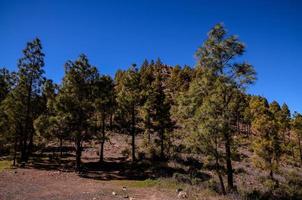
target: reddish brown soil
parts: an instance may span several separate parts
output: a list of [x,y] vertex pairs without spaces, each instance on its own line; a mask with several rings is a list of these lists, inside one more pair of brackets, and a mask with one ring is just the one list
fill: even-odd
[[[128,168],[127,161],[121,156],[121,151],[128,147],[124,137],[113,137],[105,146],[105,163],[100,165],[101,166],[106,166],[104,170],[98,165],[97,145],[91,145],[83,151],[82,160],[84,164],[91,165],[96,169],[80,175],[74,172],[72,167],[67,167],[73,165],[74,161],[74,156],[69,156],[65,158],[66,166],[62,168],[63,164],[59,165],[53,160],[51,160],[44,156],[43,159],[35,160],[25,168],[9,169],[0,172],[0,200],[71,200],[113,200],[117,199],[154,200],[170,200],[177,199],[177,194],[173,191],[162,190],[158,188],[127,188],[126,191],[122,191],[123,185],[118,180],[141,180],[144,178],[133,176],[138,172],[128,172]],[[112,194],[115,191],[116,195]]]
[[[95,180],[79,177],[77,174],[73,173],[54,171],[49,171],[33,169],[18,169],[14,170],[6,170],[0,173],[0,200],[34,200],[39,199],[52,200],[70,200],[80,200],[78,199],[87,200],[98,200],[121,199],[130,199],[130,197],[135,199],[158,200],[164,199],[169,200],[176,199],[176,194],[172,198],[170,192],[164,192],[154,188],[145,188],[141,189],[131,188],[127,188],[126,192],[122,190],[122,186],[116,182]],[[113,196],[112,191],[117,194]]]

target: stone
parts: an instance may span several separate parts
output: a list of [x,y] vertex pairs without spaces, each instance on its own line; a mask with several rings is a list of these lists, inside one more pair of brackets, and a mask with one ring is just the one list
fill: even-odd
[[178,198],[180,199],[184,199],[188,198],[188,196],[186,192],[182,191],[181,190],[178,194]]
[[180,189],[182,188],[177,188],[179,189],[176,189],[177,194],[178,193],[184,190]]

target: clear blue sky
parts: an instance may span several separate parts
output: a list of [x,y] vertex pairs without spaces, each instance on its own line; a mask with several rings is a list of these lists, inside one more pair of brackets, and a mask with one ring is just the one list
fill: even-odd
[[258,80],[255,85],[250,88],[249,92],[266,96],[270,101],[276,100],[280,103],[286,102],[292,110],[302,112],[302,21],[302,1],[254,0],[229,1],[219,0],[182,0],[143,0],[131,1],[121,0],[95,1],[33,0],[24,1],[0,0],[0,66],[5,66],[12,70],[16,70],[16,64],[26,43],[36,37],[41,38],[44,49],[46,66],[45,70],[48,77],[59,83],[64,73],[64,63],[69,59],[74,59],[82,52],[88,55],[91,63],[99,68],[102,73],[113,75],[117,69],[127,67],[132,63],[141,63],[144,58],[153,59],[159,57],[168,65],[187,64],[195,66],[194,52],[203,41],[209,29],[218,22],[223,22],[231,34],[237,34],[247,47],[247,51],[243,59],[254,65],[258,73]]

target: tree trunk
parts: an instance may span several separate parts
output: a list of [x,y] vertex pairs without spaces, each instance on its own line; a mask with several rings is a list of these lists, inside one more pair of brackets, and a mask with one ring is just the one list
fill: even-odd
[[32,152],[33,146],[33,138],[34,136],[33,131],[30,131],[29,140],[28,148],[27,149],[26,159],[27,161]]
[[112,128],[113,124],[113,115],[114,114],[110,113],[109,124],[110,131],[112,131],[112,130],[113,126]]
[[63,151],[63,147],[62,149],[63,143],[63,139],[61,136],[59,140],[60,140],[60,156],[62,159]]
[[132,138],[132,161],[133,163],[136,159],[135,154],[135,108],[133,104],[132,109],[132,128],[131,130],[132,134],[131,132]]
[[76,167],[75,165],[76,171],[80,171],[81,163],[81,155],[82,151],[81,146],[81,142],[80,138],[76,138],[75,144],[76,146]]
[[271,168],[270,172],[269,177],[270,175],[271,180],[274,180],[273,170]]
[[300,157],[300,166],[302,166],[302,153],[301,140],[300,135],[298,135],[298,142]]
[[17,136],[15,136],[14,141],[15,139],[14,144],[14,151],[13,162],[13,166],[17,165],[16,164],[17,149]]
[[231,191],[234,189],[233,178],[233,172],[231,158],[231,143],[229,133],[225,133],[224,135],[225,139],[226,162],[227,168],[227,174],[228,186],[228,190],[232,190]]
[[147,130],[148,140],[148,144],[151,145],[151,135],[150,130]]
[[292,144],[291,147],[291,152],[293,159],[294,161],[295,159],[294,146]]
[[99,162],[102,163],[104,160],[104,151],[105,135],[105,120],[103,116],[102,123],[102,137],[100,145],[100,158]]
[[148,113],[147,123],[148,125],[147,124],[148,128],[147,126],[148,136],[148,143],[150,146],[151,142],[151,131],[150,130],[151,124],[150,119],[151,121],[150,116]]
[[215,166],[216,170],[220,183],[223,195],[226,195],[226,192],[222,176],[220,172],[220,167],[218,162],[218,158],[216,158]]
[[161,151],[160,156],[161,160],[164,160],[165,157],[164,152],[164,130],[161,129],[160,132],[161,146]]
[[31,101],[32,85],[32,81],[30,78],[30,86],[29,84],[27,93],[26,108],[26,112],[25,123],[25,127],[23,131],[23,146],[21,152],[21,160],[22,162],[26,162],[28,161],[28,157],[27,144],[29,128],[30,119],[30,107]]
[[20,158],[22,163],[25,162],[26,162],[26,158],[27,148],[26,149],[27,145],[27,139],[26,135],[23,135],[22,140],[20,143],[21,145],[21,154]]
[[273,167],[273,159],[275,158],[271,158],[269,161],[270,170],[269,175],[270,179],[273,180],[274,180]]

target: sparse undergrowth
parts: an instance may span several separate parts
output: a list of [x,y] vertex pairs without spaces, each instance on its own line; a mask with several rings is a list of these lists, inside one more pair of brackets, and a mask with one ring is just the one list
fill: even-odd
[[137,180],[124,180],[112,181],[112,182],[122,186],[133,188],[142,188],[155,187],[169,189],[173,189],[184,188],[185,186],[185,184],[180,183],[175,180],[171,178],[158,178],[160,179],[155,179]]
[[[184,191],[188,195],[187,199],[193,200],[218,199],[229,199],[230,196],[224,196],[226,197],[221,196],[215,191],[211,188],[201,187],[197,187],[197,186],[179,182],[179,181],[174,178],[160,178],[158,179],[148,179],[139,181],[137,180],[122,180],[110,181],[113,183],[121,187],[140,189],[150,188],[154,188],[158,190],[162,190],[171,191],[171,192],[176,194],[180,191]],[[206,183],[209,184],[211,183]]]
[[9,169],[11,166],[12,162],[9,160],[0,160],[0,172],[1,172],[5,169]]

